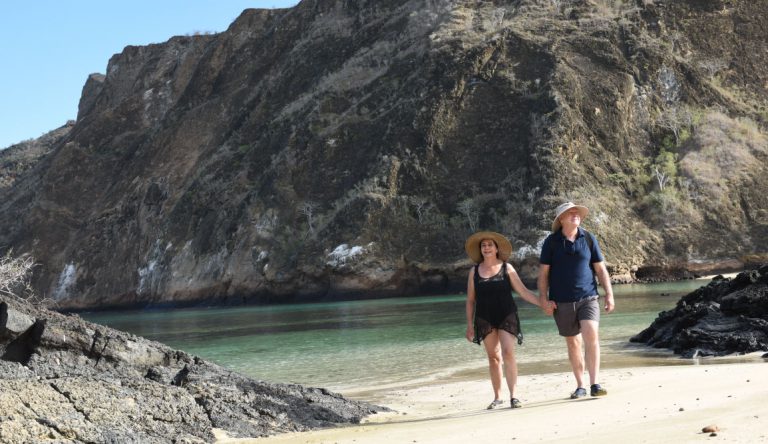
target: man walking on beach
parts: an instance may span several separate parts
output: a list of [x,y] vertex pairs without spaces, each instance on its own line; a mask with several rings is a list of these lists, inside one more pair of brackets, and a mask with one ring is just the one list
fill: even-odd
[[[570,361],[578,388],[570,395],[573,400],[587,395],[583,382],[585,363],[590,379],[590,396],[604,396],[608,393],[598,382],[600,359],[600,350],[598,332],[600,313],[596,276],[605,292],[605,311],[610,314],[614,309],[614,295],[602,253],[595,237],[579,226],[589,212],[586,207],[567,202],[557,207],[551,233],[544,241],[541,252],[538,282],[540,305],[548,315],[553,315],[560,335],[565,337]],[[554,311],[550,305],[548,299],[555,302]]]

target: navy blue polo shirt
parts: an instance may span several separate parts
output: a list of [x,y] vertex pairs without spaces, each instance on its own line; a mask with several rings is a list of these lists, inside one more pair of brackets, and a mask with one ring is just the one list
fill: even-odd
[[[578,233],[574,243],[570,241],[560,231],[550,234],[545,240],[542,247],[540,258],[540,264],[550,265],[549,282],[549,299],[558,302],[574,302],[598,294],[596,281],[591,267],[592,263],[605,261],[595,236],[578,227]],[[592,236],[592,248],[590,248],[585,236]]]

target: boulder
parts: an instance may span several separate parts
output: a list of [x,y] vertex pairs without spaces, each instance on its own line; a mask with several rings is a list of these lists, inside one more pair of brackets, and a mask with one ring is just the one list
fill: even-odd
[[643,343],[659,348],[668,348],[685,357],[712,356],[720,356],[735,353],[747,353],[768,350],[768,265],[759,269],[743,272],[732,279],[717,276],[708,284],[681,298],[673,310],[661,312],[650,326],[630,339],[631,342]]
[[0,439],[4,443],[23,443],[44,440],[56,441],[165,443],[170,442],[210,442],[214,440],[213,429],[222,429],[231,437],[259,437],[287,431],[299,431],[345,423],[358,423],[363,417],[387,409],[356,401],[352,401],[324,389],[257,381],[186,353],[146,339],[85,321],[75,315],[66,315],[38,308],[14,299],[0,297]]

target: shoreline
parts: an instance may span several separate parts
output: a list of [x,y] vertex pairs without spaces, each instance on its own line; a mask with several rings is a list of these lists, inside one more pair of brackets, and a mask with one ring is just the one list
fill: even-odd
[[[603,355],[601,366],[601,373],[614,370],[634,369],[660,367],[684,367],[702,365],[720,365],[762,362],[761,356],[766,352],[756,352],[748,354],[734,354],[723,356],[711,356],[692,358],[684,358],[667,349],[659,349],[640,344],[631,344],[642,351],[637,354],[619,354]],[[456,382],[487,381],[488,366],[484,363],[478,366],[447,369],[444,371],[405,380],[388,381],[362,387],[358,385],[329,385],[324,388],[348,398],[383,405],[383,399],[392,391],[413,389]],[[518,355],[518,377],[544,376],[553,374],[572,375],[564,350],[563,359],[528,362],[523,362]]]
[[[463,294],[466,288],[463,273],[462,279],[453,283],[440,291],[431,290],[404,292],[379,292],[375,290],[340,293],[332,295],[312,296],[306,295],[300,296],[290,295],[282,297],[274,295],[250,299],[239,297],[228,298],[210,297],[196,298],[184,300],[152,301],[147,301],[114,302],[96,307],[90,306],[66,306],[51,309],[63,314],[116,313],[130,311],[168,311],[182,309],[223,308],[236,308],[254,306],[287,305],[314,303],[343,302],[379,299],[390,299],[394,298],[431,296],[440,297]],[[612,285],[622,285],[668,283],[692,280],[710,280],[716,276],[721,275],[727,278],[731,278],[748,269],[744,268],[739,271],[732,271],[733,267],[710,267],[702,269],[709,272],[720,269],[725,271],[716,274],[679,276],[661,273],[644,278],[638,278],[625,282],[621,280],[612,281]],[[529,279],[522,279],[527,286],[535,289],[535,280]],[[612,275],[613,278],[620,275]]]
[[394,411],[366,417],[360,425],[283,434],[262,438],[240,439],[230,438],[218,431],[216,435],[218,443],[337,443],[452,442],[459,443],[500,440],[506,442],[615,442],[621,440],[632,442],[698,442],[710,436],[701,432],[703,427],[713,424],[719,427],[717,436],[730,442],[768,442],[768,404],[764,400],[768,385],[768,368],[761,352],[740,356],[745,362],[733,363],[726,360],[731,357],[701,359],[687,364],[603,369],[600,382],[610,391],[608,397],[568,400],[574,380],[570,372],[521,375],[518,380],[517,396],[523,403],[523,409],[484,410],[492,397],[489,378],[448,378],[444,381],[375,389],[363,387],[343,393],[352,399],[361,399],[389,407]]
[[732,272],[730,273],[725,273],[703,276],[695,278],[695,280],[711,280],[717,276],[721,276],[725,278],[731,279],[735,277],[740,273],[738,272]]

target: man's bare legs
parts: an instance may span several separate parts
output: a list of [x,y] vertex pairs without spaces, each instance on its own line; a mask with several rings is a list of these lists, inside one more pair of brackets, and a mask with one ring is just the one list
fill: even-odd
[[577,383],[577,387],[584,387],[583,380],[583,375],[585,368],[585,364],[589,375],[590,385],[596,384],[598,378],[600,367],[600,350],[598,330],[599,325],[598,321],[580,320],[581,329],[581,333],[574,336],[565,337],[567,343],[569,360]]
[[565,337],[568,350],[568,355],[572,370],[576,380],[577,387],[584,388],[583,383],[584,361],[582,343],[582,334],[577,334],[579,335]]
[[590,381],[590,385],[598,384],[598,379],[600,367],[600,348],[598,330],[599,322],[589,320],[585,320],[580,322],[581,328],[581,334],[585,353],[586,367],[589,374]]

